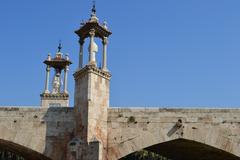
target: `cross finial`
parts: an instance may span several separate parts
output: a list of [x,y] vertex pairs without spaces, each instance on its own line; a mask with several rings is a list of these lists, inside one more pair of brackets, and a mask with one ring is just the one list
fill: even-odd
[[97,2],[93,1],[92,14],[96,14],[96,3]]
[[62,46],[61,40],[59,41],[58,52],[61,52]]

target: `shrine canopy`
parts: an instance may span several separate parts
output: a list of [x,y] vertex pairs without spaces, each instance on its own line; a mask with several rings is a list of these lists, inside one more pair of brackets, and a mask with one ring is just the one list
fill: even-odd
[[95,37],[100,37],[98,38],[104,39],[104,37],[108,37],[112,34],[109,30],[107,26],[106,21],[103,22],[103,24],[100,24],[98,19],[96,15],[96,10],[95,5],[94,3],[92,10],[91,16],[89,20],[86,22],[82,22],[81,25],[80,29],[76,30],[75,33],[79,36],[82,41],[86,38],[90,37],[89,31],[94,30],[95,32]]
[[61,43],[60,43],[58,48],[58,52],[57,52],[55,57],[51,58],[49,54],[48,57],[48,58],[43,62],[47,65],[58,70],[59,71],[63,70],[67,66],[71,65],[72,63],[69,59],[68,55],[65,56],[67,57],[63,57],[63,54],[61,52]]

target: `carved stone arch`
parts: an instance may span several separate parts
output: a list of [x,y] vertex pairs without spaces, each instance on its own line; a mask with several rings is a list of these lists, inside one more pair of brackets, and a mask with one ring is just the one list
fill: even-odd
[[6,140],[0,139],[0,151],[10,152],[20,156],[24,158],[26,160],[51,160],[51,159],[42,154],[37,152],[33,150],[18,144]]

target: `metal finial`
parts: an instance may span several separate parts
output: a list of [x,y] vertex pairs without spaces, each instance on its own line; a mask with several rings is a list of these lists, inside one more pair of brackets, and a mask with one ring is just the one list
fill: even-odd
[[86,25],[85,24],[84,20],[82,20],[80,24],[82,26]]
[[96,14],[96,3],[97,2],[93,1],[92,13],[95,14]]
[[61,40],[59,41],[58,52],[61,52],[62,46]]

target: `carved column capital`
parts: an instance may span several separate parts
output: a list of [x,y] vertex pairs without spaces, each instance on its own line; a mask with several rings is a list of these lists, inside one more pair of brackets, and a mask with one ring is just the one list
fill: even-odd
[[108,43],[108,38],[106,37],[105,36],[102,40],[103,45],[107,45]]
[[79,44],[82,45],[83,45],[85,41],[83,40],[85,39],[80,38],[79,40]]
[[47,65],[46,70],[48,73],[50,71],[50,67],[51,66]]
[[66,72],[69,70],[69,66],[66,66],[64,69],[65,73]]

